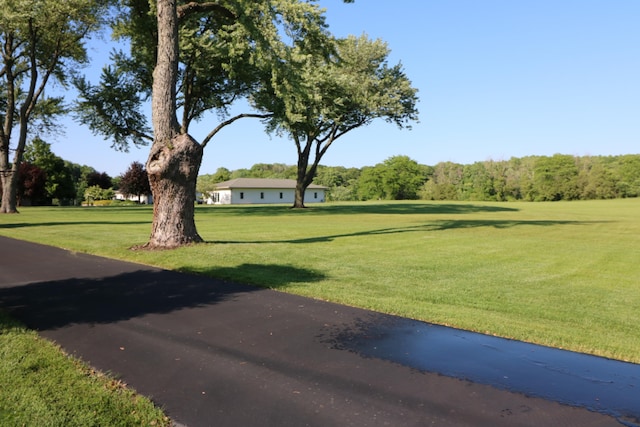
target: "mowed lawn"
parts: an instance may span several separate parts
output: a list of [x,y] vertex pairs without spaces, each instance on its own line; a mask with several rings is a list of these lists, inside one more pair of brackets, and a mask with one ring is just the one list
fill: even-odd
[[310,205],[307,210],[292,210],[285,206],[200,206],[195,210],[198,230],[207,243],[169,251],[131,251],[129,247],[146,242],[153,213],[151,207],[57,208],[23,208],[20,215],[0,215],[0,234],[26,240],[50,244],[70,249],[267,287],[277,290],[476,331],[640,363],[640,199],[619,200],[545,203],[429,202],[389,202]]

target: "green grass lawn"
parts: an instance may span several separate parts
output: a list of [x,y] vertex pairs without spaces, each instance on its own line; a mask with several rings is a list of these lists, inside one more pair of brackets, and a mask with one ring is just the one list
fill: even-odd
[[36,333],[27,329],[0,313],[0,426],[7,427],[40,426],[48,427],[157,426],[170,426],[170,421],[149,400],[136,394],[119,381],[99,373],[75,359],[68,357],[55,345],[38,337]]
[[198,230],[207,243],[168,251],[132,251],[127,248],[147,242],[153,210],[149,207],[111,208],[23,208],[20,215],[0,215],[0,235],[55,245],[70,249],[268,287],[287,292],[476,331],[640,363],[640,247],[640,199],[619,200],[550,203],[420,202],[353,203],[313,205],[307,210],[291,210],[284,206],[200,206],[195,210]]

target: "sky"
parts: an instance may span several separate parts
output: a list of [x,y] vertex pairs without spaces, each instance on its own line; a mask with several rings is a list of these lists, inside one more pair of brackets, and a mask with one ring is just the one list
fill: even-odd
[[[357,0],[352,4],[345,4],[340,0],[321,0],[317,3],[325,9],[330,31],[338,37],[366,34],[371,38],[385,40],[391,50],[389,65],[401,63],[407,76],[418,90],[420,121],[407,130],[381,120],[363,128],[355,129],[335,142],[321,161],[322,165],[353,167],[373,166],[395,155],[405,155],[421,164],[432,165],[446,161],[468,164],[480,161],[559,153],[579,156],[640,154],[640,1],[636,0],[390,0]],[[297,163],[296,148],[291,140],[268,136],[258,120],[242,119],[221,131],[206,147],[200,174],[214,173],[220,166],[232,170],[248,168],[257,163]],[[113,176],[121,175],[133,161],[146,162],[150,147],[131,148],[129,154],[110,149],[111,144],[68,118],[63,121],[64,134],[46,140],[52,144],[52,151],[66,160],[89,166]],[[86,71],[90,78],[107,61],[110,48],[103,41],[91,43],[92,67]],[[191,130],[191,135],[200,140],[219,123],[213,113]],[[232,111],[239,113],[249,111],[240,105]]]

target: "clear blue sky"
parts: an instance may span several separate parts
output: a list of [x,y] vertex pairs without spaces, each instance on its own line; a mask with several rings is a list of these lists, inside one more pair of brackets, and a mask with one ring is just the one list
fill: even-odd
[[[558,153],[576,155],[614,155],[640,152],[640,0],[415,0],[358,0],[353,4],[345,4],[340,0],[322,0],[318,3],[326,9],[331,31],[338,36],[367,34],[371,38],[379,38],[389,43],[392,65],[400,61],[419,93],[420,122],[410,130],[401,130],[383,121],[351,132],[332,146],[321,163],[332,166],[360,167],[379,163],[394,155],[406,155],[422,164],[433,165],[444,160],[462,163]],[[242,120],[221,132],[206,148],[201,174],[212,173],[219,167],[231,169],[248,168],[257,163],[296,163],[295,147],[290,140],[268,137],[258,121]],[[109,149],[110,143],[66,119],[66,134],[49,140],[56,155],[77,163],[86,164],[114,176],[123,173],[132,161],[146,162],[148,148],[132,149],[128,155]],[[199,140],[218,123],[213,115],[191,132]],[[96,66],[105,62],[109,48],[90,51]]]

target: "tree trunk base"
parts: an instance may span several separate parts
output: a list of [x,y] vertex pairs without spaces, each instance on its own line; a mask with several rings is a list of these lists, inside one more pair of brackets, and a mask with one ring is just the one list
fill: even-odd
[[200,238],[200,240],[196,241],[192,241],[188,243],[179,244],[174,246],[164,245],[155,245],[150,242],[140,245],[135,245],[129,248],[129,250],[134,251],[155,251],[170,250],[199,243],[204,243],[204,240]]
[[196,229],[194,216],[196,197],[196,181],[203,154],[202,147],[192,138],[186,134],[175,136],[168,144],[153,144],[147,163],[147,170],[153,197],[154,209],[151,235],[149,241],[139,249],[155,250],[162,249],[171,249],[195,243],[203,242]]

